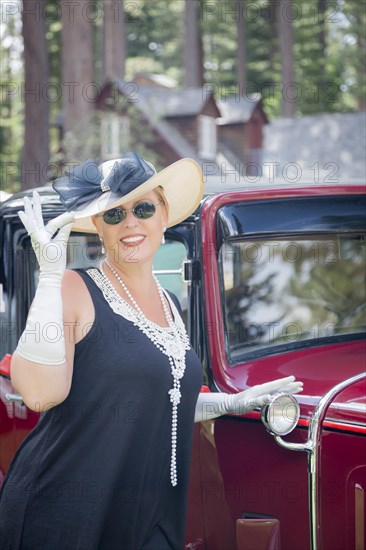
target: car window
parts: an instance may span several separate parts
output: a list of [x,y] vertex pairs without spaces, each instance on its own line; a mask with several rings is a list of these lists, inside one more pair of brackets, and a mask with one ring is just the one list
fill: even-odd
[[68,241],[67,260],[67,268],[70,269],[93,267],[97,266],[101,261],[103,257],[100,240],[97,234],[71,234]]
[[259,353],[265,349],[269,353],[278,351],[280,346],[301,345],[312,340],[323,342],[330,337],[346,336],[366,331],[366,316],[365,305],[366,291],[365,270],[366,242],[362,236],[334,236],[265,240],[224,242],[220,250],[219,258],[223,292],[223,305],[227,351],[229,362],[235,364],[243,354]]
[[[185,321],[187,317],[187,297],[188,293],[187,284],[183,282],[181,274],[182,263],[187,257],[186,247],[183,243],[167,238],[165,244],[160,247],[155,255],[153,268],[156,275],[162,286],[176,295],[180,302],[183,312],[183,317]],[[97,266],[101,261],[103,257],[100,241],[98,236],[93,234],[71,234],[68,241],[67,260],[67,269],[83,268]],[[24,245],[27,249],[27,257],[30,256],[34,274],[34,289],[36,288],[39,273],[37,264],[28,236]]]
[[182,264],[187,258],[187,252],[184,244],[175,240],[169,240],[167,238],[165,244],[159,248],[154,258],[154,263],[153,268],[156,275],[163,288],[167,289],[175,294],[179,300],[184,314],[187,310],[188,304],[188,285],[183,281],[182,272]]

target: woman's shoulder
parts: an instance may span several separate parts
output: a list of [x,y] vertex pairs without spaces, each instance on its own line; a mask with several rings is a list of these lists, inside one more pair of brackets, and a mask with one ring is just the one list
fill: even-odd
[[87,276],[86,269],[66,269],[64,274],[62,286],[64,291],[65,289],[69,294],[73,295],[78,292],[82,291],[86,289],[86,285],[85,280]]
[[82,281],[88,278],[89,276],[87,271],[93,268],[91,265],[90,267],[78,268],[66,269],[64,274],[64,278],[67,280],[74,281],[74,282],[78,281]]
[[87,275],[82,273],[80,270],[66,269],[64,275],[62,285],[62,292],[64,307],[69,311],[74,311],[76,316],[83,316],[83,310],[87,310],[91,309],[91,297],[89,288],[86,281]]
[[66,269],[64,273],[64,280],[67,281],[71,281],[75,282],[84,280],[83,279],[83,274],[87,273],[85,268],[78,268],[76,269]]
[[176,307],[181,317],[182,315],[182,308],[179,300],[176,294],[175,294],[171,291],[167,289],[164,289],[171,299]]

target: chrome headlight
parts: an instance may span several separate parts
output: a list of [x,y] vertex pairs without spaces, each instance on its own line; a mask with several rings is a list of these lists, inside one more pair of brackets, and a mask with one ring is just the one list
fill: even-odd
[[261,419],[267,430],[273,435],[277,435],[282,436],[290,433],[296,426],[298,422],[300,414],[300,408],[297,401],[293,395],[286,393],[277,393],[279,394],[274,394],[270,402],[262,407],[261,412]]

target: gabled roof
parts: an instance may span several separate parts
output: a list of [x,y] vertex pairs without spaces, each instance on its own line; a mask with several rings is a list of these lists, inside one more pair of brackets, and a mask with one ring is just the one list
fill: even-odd
[[[203,88],[192,88],[178,91],[155,86],[147,86],[139,84],[136,94],[139,100],[143,100],[157,116],[165,118],[173,117],[192,116],[200,114],[213,93],[205,93]],[[117,79],[116,81],[122,94],[126,87],[127,83],[121,79]]]
[[[164,94],[149,94],[144,92],[147,87],[139,85],[138,92],[138,100],[135,104],[136,108],[142,113],[144,117],[155,131],[157,131],[167,144],[183,158],[188,157],[192,158],[198,162],[199,160],[194,149],[175,127],[168,123],[164,118],[164,114],[160,113],[163,109],[163,104],[162,99]],[[124,81],[118,79],[117,83],[122,94],[125,93],[126,87]],[[160,91],[162,90],[154,87],[154,91]],[[160,101],[153,102],[154,98]]]
[[262,97],[260,93],[253,93],[241,98],[239,100],[235,97],[229,97],[224,100],[217,100],[216,102],[222,116],[216,121],[220,125],[232,124],[239,123],[245,123],[249,121],[258,103],[261,101]]
[[[144,117],[174,151],[182,158],[187,157],[194,159],[203,169],[208,162],[198,156],[195,149],[169,121],[162,113],[161,116],[152,102],[153,96],[162,99],[164,94],[154,94],[144,93],[147,87],[143,86],[139,87],[139,100],[135,104]],[[210,163],[212,168],[215,167],[215,174],[222,175],[228,170],[233,171],[235,168],[225,154],[225,152],[219,151],[215,161]],[[194,98],[197,100],[198,96],[197,92],[199,91],[199,97],[202,98],[202,89],[196,89],[194,90],[185,90],[189,93],[180,93],[179,101],[182,97],[189,98]],[[121,93],[125,91],[123,80],[119,84]],[[174,112],[176,104],[174,104],[174,110],[171,105],[168,112]],[[188,109],[184,110],[187,114]],[[198,100],[195,105],[198,106]],[[199,113],[203,107],[200,107]]]
[[177,81],[168,76],[164,74],[158,74],[141,71],[135,74],[133,81],[139,84],[144,82],[142,81],[148,82],[152,85],[166,88],[171,89],[175,89],[177,86]]
[[[201,113],[205,105],[212,97],[214,92],[208,92],[203,88],[194,88],[178,91],[156,86],[148,86],[138,83],[138,88],[134,95],[134,104],[151,126],[180,157],[189,157],[194,159],[203,167],[207,165],[207,161],[199,157],[195,149],[175,127],[168,119],[175,117],[196,116]],[[226,124],[228,121],[241,122],[249,120],[261,99],[261,94],[252,94],[246,99],[241,99],[239,105],[234,98],[224,102],[219,102],[222,106],[222,110],[217,106],[218,101],[214,101],[220,112],[224,112],[225,116],[221,118],[222,124]],[[240,163],[233,153],[226,149],[221,142],[215,160],[210,162],[210,168],[214,170],[217,175],[224,175],[227,171],[233,172]],[[106,81],[103,87],[104,89],[108,84],[116,86],[119,92],[124,96],[129,89],[128,83],[121,79]]]
[[[204,107],[213,94],[213,92],[209,92],[202,87],[179,90],[154,86],[149,86],[138,84],[137,97],[145,102],[157,116],[164,118],[191,116],[195,116],[201,113]],[[236,97],[230,97],[224,100],[215,100],[216,104],[221,115],[221,117],[217,119],[217,123],[221,125],[247,122],[251,117],[255,109],[262,98],[261,93],[254,93],[240,98],[239,102]],[[126,87],[127,83],[121,79],[117,79],[116,81],[122,93]]]

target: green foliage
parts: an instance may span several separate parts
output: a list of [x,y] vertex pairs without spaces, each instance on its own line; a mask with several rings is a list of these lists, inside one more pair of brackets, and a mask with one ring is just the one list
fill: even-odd
[[[293,0],[293,12],[290,16],[293,22],[295,70],[295,81],[292,93],[298,115],[311,114],[321,112],[336,112],[353,111],[359,109],[361,98],[365,98],[365,48],[364,29],[366,25],[364,3],[357,0],[327,0],[324,14],[319,13],[318,0]],[[202,27],[205,49],[206,81],[218,83],[224,94],[233,94],[257,91],[262,92],[266,113],[271,117],[280,115],[281,96],[287,92],[281,87],[281,66],[279,53],[278,18],[288,16],[283,10],[275,11],[276,1],[259,0],[245,3],[238,10],[238,1],[222,2],[202,1]],[[247,90],[238,90],[236,71],[236,26],[238,16],[245,29],[247,57]],[[321,42],[322,24],[325,36],[325,50]]]
[[[280,78],[280,69],[277,40],[270,35],[275,22],[275,14],[271,5],[267,0],[261,0],[240,4],[234,0],[227,2],[202,1],[202,29],[204,38],[205,68],[205,81],[217,83],[221,89],[223,96],[233,95],[243,97],[254,92],[260,92],[263,97],[267,114],[271,117],[279,114],[280,106],[279,84]],[[245,90],[239,89],[236,70],[237,28],[238,23],[244,27],[246,40],[247,73]]]
[[[312,114],[320,112],[340,112],[357,109],[356,97],[350,102],[348,97],[343,93],[346,67],[342,49],[341,30],[344,20],[340,2],[326,2],[326,8],[323,14],[318,10],[318,2],[314,0],[304,2],[296,0],[296,7],[298,16],[294,22],[295,43],[294,47],[296,79],[300,94],[296,105],[298,114]],[[321,31],[322,27],[325,34],[325,49],[321,42]]]
[[1,75],[1,82],[0,91],[1,95],[0,110],[0,189],[3,191],[14,192],[20,190],[19,182],[20,168],[19,162],[23,139],[23,128],[22,124],[24,107],[22,97],[22,87],[23,73],[22,66],[19,59],[19,54],[22,46],[19,35],[19,21],[10,18],[7,26],[3,25],[2,32],[2,39],[0,45]]
[[[352,111],[366,108],[365,59],[365,30],[366,22],[364,0],[325,0],[325,14],[318,13],[319,0],[293,0],[295,16],[293,22],[294,39],[295,77],[298,93],[295,112],[299,115],[323,112],[339,112]],[[277,14],[273,9],[278,0],[259,0],[240,3],[236,0],[200,0],[199,20],[203,44],[205,81],[215,84],[217,96],[240,95],[257,91],[262,93],[266,112],[270,118],[279,116],[282,95]],[[126,14],[124,18],[127,36],[128,54],[125,78],[130,81],[137,72],[161,73],[175,79],[180,87],[183,82],[184,0],[125,0]],[[1,188],[13,191],[17,189],[19,178],[19,164],[23,141],[23,101],[21,91],[23,78],[22,57],[21,19],[19,12],[3,24],[0,48],[2,85],[0,136],[0,161],[2,166],[12,166],[11,170],[2,170]],[[50,147],[52,159],[56,159],[59,154],[59,135],[52,125],[61,110],[62,91],[61,26],[59,0],[47,0],[47,34],[50,64],[50,81],[55,87],[55,94],[50,99]],[[236,64],[237,42],[237,17],[245,30],[247,58],[247,86],[245,90],[238,90]],[[103,75],[102,55],[103,39],[103,17],[96,17],[94,25],[95,29],[94,52],[96,81],[101,86]],[[95,11],[101,15],[103,0],[95,0]],[[325,45],[322,40],[323,29]]]
[[[342,76],[340,86],[344,100],[344,104],[347,110],[366,109],[366,37],[365,33],[366,25],[366,13],[365,2],[362,0],[339,0],[340,18],[340,23],[335,30],[332,45],[334,50],[339,57],[339,62]],[[341,47],[336,50],[340,43]]]
[[126,21],[128,45],[128,58],[126,78],[131,79],[138,72],[142,71],[146,72],[161,73],[182,82],[182,55],[183,29],[182,12],[185,4],[180,0],[167,1],[163,0],[139,0],[132,2],[125,2],[127,12]]

